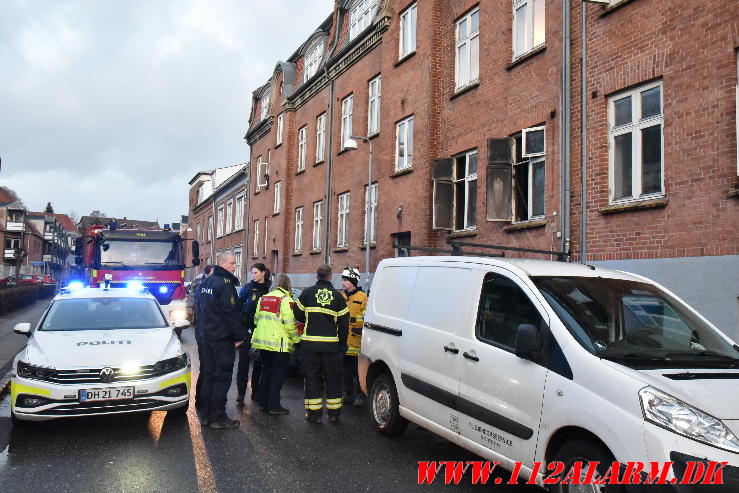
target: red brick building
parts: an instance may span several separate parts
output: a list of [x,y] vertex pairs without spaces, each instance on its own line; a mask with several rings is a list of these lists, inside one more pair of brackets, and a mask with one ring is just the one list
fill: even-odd
[[[370,243],[370,272],[382,258],[396,255],[395,242],[445,250],[458,241],[569,253],[572,259],[597,262],[645,274],[664,282],[736,338],[739,259],[737,199],[737,47],[739,43],[739,13],[734,2],[715,0],[612,0],[607,6],[568,0],[515,0],[511,2],[337,0],[334,11],[285,62],[278,62],[268,81],[254,92],[247,139],[250,145],[249,232],[246,243],[251,259],[263,261],[276,271],[290,273],[297,286],[309,284],[317,264],[328,261],[338,270],[349,263],[366,272],[364,248]],[[343,148],[350,135],[360,136],[356,151]],[[585,109],[585,169],[583,175],[583,102]],[[370,145],[372,149],[372,180],[367,176]]]

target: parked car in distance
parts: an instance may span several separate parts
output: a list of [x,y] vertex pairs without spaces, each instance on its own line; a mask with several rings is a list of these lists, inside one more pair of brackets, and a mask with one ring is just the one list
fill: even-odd
[[13,287],[17,285],[36,285],[43,284],[43,276],[34,275],[30,274],[21,274],[19,279],[16,283],[16,276],[12,275],[4,279],[0,280],[0,286],[5,287]]

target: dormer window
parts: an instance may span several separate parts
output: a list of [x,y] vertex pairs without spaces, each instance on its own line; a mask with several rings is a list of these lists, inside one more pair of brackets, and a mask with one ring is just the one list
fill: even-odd
[[378,9],[378,0],[361,0],[351,9],[350,16],[350,29],[349,40],[353,39],[370,25],[372,20]]
[[260,101],[261,113],[261,120],[265,120],[269,114],[271,94],[271,90],[267,90],[267,92],[263,96]]
[[324,43],[322,41],[317,44],[305,55],[304,70],[304,75],[303,82],[308,80],[317,73],[318,68],[322,59],[324,48]]

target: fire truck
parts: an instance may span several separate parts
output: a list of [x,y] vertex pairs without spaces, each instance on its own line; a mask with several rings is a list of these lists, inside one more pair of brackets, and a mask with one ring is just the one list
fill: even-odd
[[76,262],[79,267],[84,268],[86,282],[91,286],[100,286],[106,284],[111,288],[146,289],[157,298],[170,322],[186,319],[186,291],[184,283],[186,263],[184,241],[193,241],[191,266],[199,265],[199,246],[197,240],[186,240],[179,233],[157,227],[149,229],[134,229],[118,228],[113,221],[105,226],[99,224],[91,225],[77,241],[75,252]]

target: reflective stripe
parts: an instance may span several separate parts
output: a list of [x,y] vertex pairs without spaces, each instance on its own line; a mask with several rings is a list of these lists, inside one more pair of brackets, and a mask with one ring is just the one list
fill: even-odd
[[338,409],[342,407],[343,399],[341,398],[335,398],[333,399],[326,399],[326,405],[327,409],[332,410]]
[[305,309],[306,314],[307,313],[321,313],[336,317],[340,314],[333,310],[316,307],[309,307]]
[[322,409],[322,403],[323,399],[321,398],[317,398],[315,399],[305,399],[305,409],[313,411],[320,410]]
[[304,334],[300,337],[302,341],[325,342],[339,342],[339,340],[338,336],[329,337],[317,336],[312,336]]
[[313,399],[305,399],[305,403],[308,404],[322,403],[323,398],[317,398]]
[[304,311],[305,309],[305,308],[299,300],[300,299],[296,299],[294,300],[299,309]]
[[360,348],[350,347],[349,347],[346,352],[345,354],[351,356],[357,356],[360,352]]
[[345,308],[338,312],[337,315],[337,316],[341,316],[349,313],[348,307],[345,307]]
[[160,389],[172,386],[181,383],[186,383],[189,392],[191,384],[191,371],[188,372],[178,377],[172,378],[160,383]]

